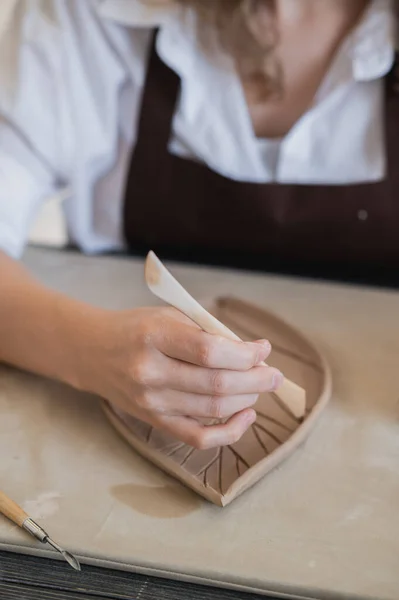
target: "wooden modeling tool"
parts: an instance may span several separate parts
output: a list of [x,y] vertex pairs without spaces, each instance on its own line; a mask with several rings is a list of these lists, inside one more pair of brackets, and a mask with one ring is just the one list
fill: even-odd
[[[222,336],[233,340],[240,341],[239,337],[209,313],[182,287],[152,251],[147,256],[145,267],[145,277],[147,285],[154,295],[183,313],[202,329],[208,333]],[[275,395],[297,419],[303,419],[306,409],[306,394],[305,390],[290,380],[286,379]]]
[[60,553],[63,557],[75,570],[80,571],[81,569],[79,562],[73,555],[63,549],[51,539],[47,533],[24,512],[22,508],[18,506],[15,502],[8,497],[4,493],[0,491],[0,512],[2,514],[21,528],[25,530],[42,543],[45,544],[47,543]]

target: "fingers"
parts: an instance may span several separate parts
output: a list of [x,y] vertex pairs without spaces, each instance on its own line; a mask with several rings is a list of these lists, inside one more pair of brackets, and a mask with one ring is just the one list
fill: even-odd
[[278,389],[282,383],[284,378],[280,371],[272,367],[262,366],[254,367],[248,371],[232,371],[217,369],[207,369],[171,360],[169,369],[167,370],[168,386],[173,389],[178,391],[210,396],[230,396],[259,394],[269,391],[274,391]]
[[256,394],[248,395],[242,395],[227,397],[198,395],[171,390],[149,390],[144,393],[140,399],[135,398],[138,403],[144,410],[158,413],[170,416],[188,416],[196,418],[225,419],[229,418],[235,414],[252,407],[256,404],[258,397]]
[[169,357],[199,366],[215,369],[242,370],[248,370],[263,361],[269,356],[271,349],[270,343],[265,340],[261,342],[245,342],[229,340],[217,335],[210,335],[191,325],[173,320],[167,320],[155,340],[155,344],[159,351]]
[[182,392],[196,396],[223,397],[258,395],[264,392],[277,390],[283,382],[283,375],[276,369],[265,365],[254,367],[247,371],[237,371],[218,369],[209,369],[193,365],[169,358],[158,352],[155,356],[149,352],[135,362],[130,373],[133,383],[144,394],[152,393],[157,394],[171,392],[170,398],[173,399],[173,392]]
[[204,450],[216,447],[220,447],[234,444],[241,438],[256,419],[256,412],[250,408],[231,417],[226,423],[209,426],[203,425],[194,419],[183,417],[161,417],[156,425],[183,442],[197,449]]

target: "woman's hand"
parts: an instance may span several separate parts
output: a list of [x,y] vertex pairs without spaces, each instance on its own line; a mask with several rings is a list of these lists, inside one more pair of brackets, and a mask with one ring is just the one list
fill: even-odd
[[[267,341],[246,343],[232,341],[204,332],[173,308],[144,308],[126,312],[108,313],[98,330],[102,337],[91,354],[91,367],[82,375],[83,387],[102,396],[126,412],[159,429],[166,431],[191,446],[201,449],[232,444],[238,441],[255,420],[257,413],[252,409],[260,393],[277,389],[284,379],[277,369],[258,365],[269,356],[271,348]],[[224,420],[214,425],[205,425],[203,420]]]
[[[102,396],[123,410],[157,428],[166,431],[191,446],[202,449],[232,444],[240,438],[257,416],[252,408],[261,392],[276,389],[282,381],[282,375],[274,369],[259,365],[270,354],[270,346],[266,341],[253,343],[236,342],[207,334],[174,309],[146,308],[128,311],[108,311],[73,299],[45,287],[30,276],[23,266],[0,252],[0,361],[68,384],[76,388]],[[207,426],[210,420],[217,420],[218,424]]]

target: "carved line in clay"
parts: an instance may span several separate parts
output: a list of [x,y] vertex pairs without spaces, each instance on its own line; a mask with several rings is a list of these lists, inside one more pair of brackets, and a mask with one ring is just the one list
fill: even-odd
[[283,441],[281,440],[267,429],[267,428],[262,425],[258,424],[260,423],[255,422],[252,426],[253,429],[259,429],[269,436],[272,439],[279,445],[282,445]]
[[146,442],[149,443],[150,443],[153,431],[153,427],[150,426],[147,436]]
[[218,464],[218,483],[220,492],[223,496],[222,476],[222,470],[223,452],[224,448],[222,447],[220,450],[220,454]]
[[167,456],[170,457],[172,456],[180,450],[184,448],[187,445],[184,443],[179,443],[178,445],[173,448],[172,449],[172,450],[164,454]]
[[191,448],[183,460],[180,464],[181,468],[182,467],[184,466],[195,451],[195,448]]
[[[217,462],[217,484],[222,495],[224,494],[223,485],[223,455],[225,448],[221,447],[218,451],[217,455],[198,472],[195,476],[199,479],[203,475],[203,486],[208,487],[208,473],[212,466]],[[256,439],[266,456],[270,454],[270,451],[258,432],[261,431],[272,439],[280,446],[283,442],[266,427],[256,421],[251,427]],[[235,456],[235,464],[238,476],[242,475],[241,465],[243,465],[247,470],[251,468],[247,462],[233,446],[225,447]],[[261,411],[257,411],[257,415],[264,420],[280,427],[289,433],[293,433],[293,430],[277,419],[270,417]],[[168,452],[164,455],[171,457],[187,446],[183,443],[178,443]],[[180,467],[184,467],[192,455],[196,452],[195,448],[190,448],[180,463]],[[151,440],[151,435],[154,429],[151,427],[147,436],[147,440]]]
[[[277,344],[270,340],[271,346],[272,344],[273,351],[293,359],[306,366],[313,368],[316,372],[321,373],[323,372],[319,365],[315,363],[310,359],[305,358],[302,356]],[[239,329],[245,336],[251,339],[256,339],[257,334],[252,331],[247,327],[236,323],[232,317],[224,317],[224,321],[228,327]]]
[[205,474],[205,478],[207,472],[219,459],[221,451],[221,449],[220,447],[217,456],[214,458],[206,465],[196,474],[196,477],[200,477],[201,475]]
[[261,440],[260,436],[256,428],[253,427],[253,431],[256,438],[258,442],[264,451],[266,455],[267,456],[270,452],[264,443],[263,440]]
[[244,464],[247,469],[250,469],[250,466],[246,461],[239,453],[237,450],[236,450],[231,446],[227,446],[227,447],[234,455],[238,460]]
[[273,351],[288,357],[296,360],[302,364],[310,367],[320,374],[323,372],[319,365],[315,363],[310,359],[305,358],[299,355],[292,351],[286,349],[272,342],[271,343]]
[[284,424],[276,419],[272,418],[262,412],[258,410],[257,411],[257,415],[263,418],[269,422],[276,425],[280,427],[289,433],[294,433],[294,430]]
[[278,406],[292,419],[298,424],[302,423],[303,419],[298,419],[280,399],[278,395],[272,392],[270,394]]

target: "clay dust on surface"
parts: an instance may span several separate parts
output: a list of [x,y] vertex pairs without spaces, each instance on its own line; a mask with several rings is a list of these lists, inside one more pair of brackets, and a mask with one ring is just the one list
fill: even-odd
[[112,487],[110,491],[112,496],[118,501],[136,511],[147,516],[162,519],[174,519],[184,517],[200,509],[202,503],[202,499],[198,497],[192,492],[182,486],[175,485],[157,486],[149,486],[134,484],[125,484]]

